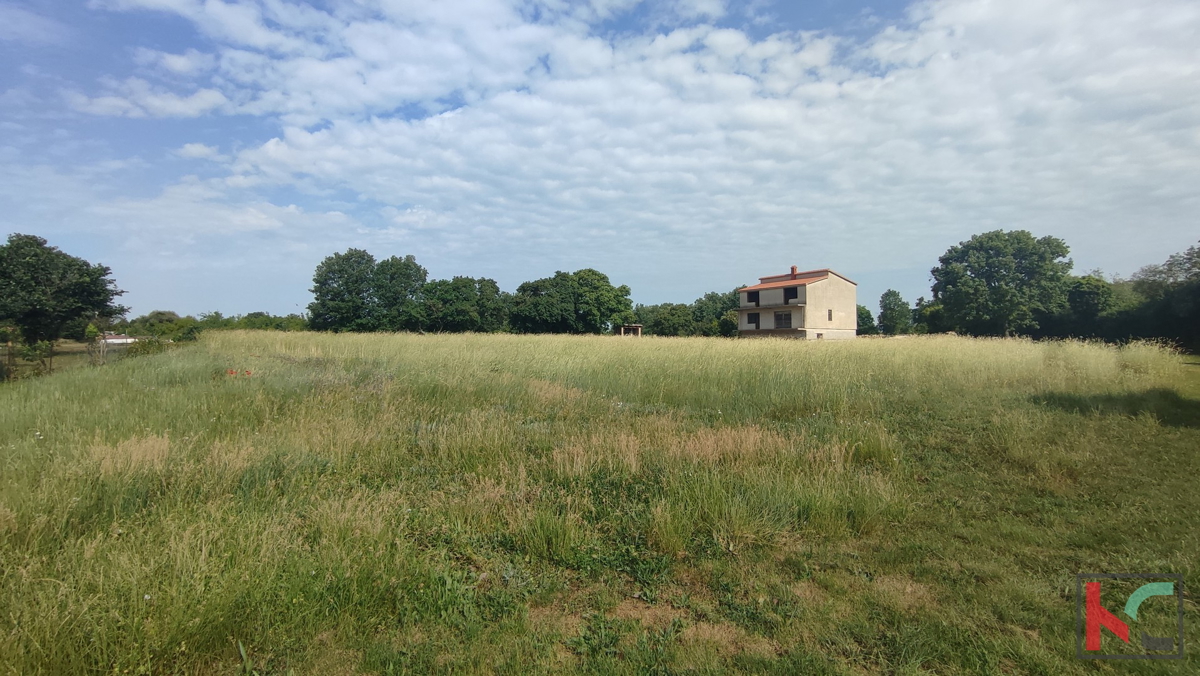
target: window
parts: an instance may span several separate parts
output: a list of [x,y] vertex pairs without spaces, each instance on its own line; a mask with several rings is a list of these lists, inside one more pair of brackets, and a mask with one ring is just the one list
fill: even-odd
[[827,318],[830,323],[833,319],[833,312],[830,308],[827,312]]
[[790,329],[792,326],[792,313],[789,311],[785,312],[775,312],[774,317],[775,329]]
[[788,301],[798,299],[798,287],[789,287],[784,289],[784,305],[788,304]]
[[760,321],[760,317],[759,313],[747,313],[746,317],[746,321],[747,325],[753,325],[755,329],[759,328]]
[[753,303],[756,308],[759,304],[759,291],[753,291],[751,292],[747,292],[747,303]]

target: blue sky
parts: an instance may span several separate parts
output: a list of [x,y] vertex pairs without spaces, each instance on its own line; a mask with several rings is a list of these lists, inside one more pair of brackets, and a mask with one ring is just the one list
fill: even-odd
[[1021,228],[1066,239],[1077,268],[1125,275],[1196,243],[1200,233],[1200,4],[1189,0],[975,0],[808,2],[481,0],[326,0],[306,4],[287,0],[0,0],[0,231],[39,234],[70,253],[110,266],[133,311],[296,312],[308,303],[312,269],[325,255],[354,246],[378,256],[414,254],[434,277],[490,276],[507,289],[556,271],[595,267],[632,288],[635,302],[683,302],[789,268],[833,267],[859,282],[859,301],[871,307],[889,286],[911,301],[929,292],[928,271],[947,247],[985,230]]

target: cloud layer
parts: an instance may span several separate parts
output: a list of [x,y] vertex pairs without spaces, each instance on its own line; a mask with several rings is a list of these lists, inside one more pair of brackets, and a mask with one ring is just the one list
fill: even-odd
[[[91,214],[136,221],[139,210],[178,205],[204,215],[164,238],[264,236],[280,242],[313,241],[312,229],[336,230],[320,242],[362,241],[418,255],[448,273],[489,273],[508,285],[561,268],[599,266],[650,300],[682,300],[795,265],[835,267],[876,279],[884,270],[928,269],[946,247],[983,229],[1025,228],[1066,238],[1080,261],[1125,273],[1194,241],[1200,179],[1200,4],[1183,0],[1132,3],[1110,0],[939,0],[912,5],[907,21],[884,27],[865,42],[826,32],[782,31],[761,39],[727,21],[732,9],[712,0],[638,7],[639,2],[338,1],[324,11],[279,0],[105,0],[95,5],[110,11],[167,13],[188,20],[207,45],[171,52],[140,46],[130,57],[139,72],[66,89],[66,104],[89,115],[143,118],[267,118],[279,126],[274,139],[249,143],[233,137],[222,148],[193,139],[166,152],[225,168],[207,179],[185,179],[154,198],[124,197],[88,207]],[[636,11],[641,29],[610,30],[612,20]],[[888,286],[922,287],[924,274]]]

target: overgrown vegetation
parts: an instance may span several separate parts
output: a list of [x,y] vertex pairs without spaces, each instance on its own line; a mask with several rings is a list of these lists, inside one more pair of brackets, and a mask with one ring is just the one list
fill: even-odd
[[[1116,669],[1074,659],[1075,572],[1182,572],[1188,590],[1198,588],[1200,494],[1193,486],[1200,463],[1200,367],[1154,344],[1110,345],[928,336],[909,340],[844,342],[671,340],[557,336],[211,332],[192,345],[98,369],[80,369],[0,388],[0,671],[7,673],[1092,673]],[[1120,662],[1121,673],[1193,673],[1195,654],[1182,663]],[[1187,622],[1187,642],[1200,645],[1195,622]]]
[[[1116,277],[1107,280],[1099,270],[1080,276],[1071,275],[1072,263],[1066,243],[1054,237],[1035,238],[1027,231],[995,231],[981,234],[950,248],[931,272],[934,279],[932,302],[920,297],[912,311],[912,330],[918,333],[953,331],[970,335],[1025,335],[1037,338],[1096,338],[1116,342],[1148,338],[1165,339],[1193,350],[1200,348],[1200,245],[1169,257],[1163,265],[1146,265],[1128,279]],[[898,296],[881,298],[881,313],[909,308]]]

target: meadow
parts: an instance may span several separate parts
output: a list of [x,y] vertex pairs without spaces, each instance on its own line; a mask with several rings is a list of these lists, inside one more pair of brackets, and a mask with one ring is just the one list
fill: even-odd
[[[1187,594],[1189,656],[1183,661],[1082,662],[1075,657],[1076,572],[1174,572],[1200,590],[1200,364],[1162,347],[936,336],[839,342],[499,335],[342,335],[266,332],[209,332],[197,344],[0,386],[0,674],[804,673],[819,674],[1198,673],[1200,634],[1195,595]],[[1174,619],[1151,609],[1143,629]],[[1104,647],[1124,650],[1109,633]]]

